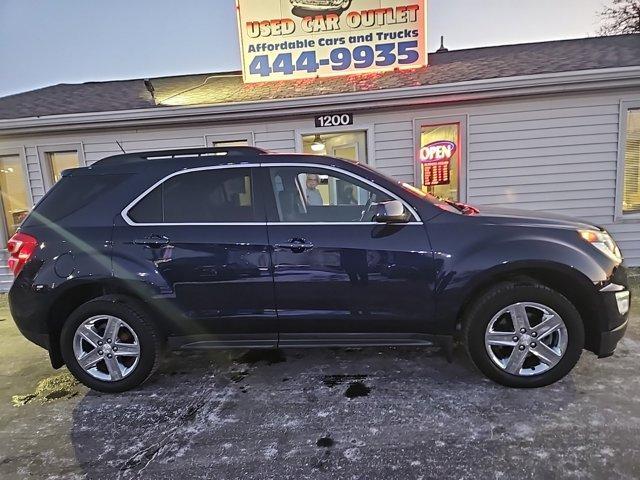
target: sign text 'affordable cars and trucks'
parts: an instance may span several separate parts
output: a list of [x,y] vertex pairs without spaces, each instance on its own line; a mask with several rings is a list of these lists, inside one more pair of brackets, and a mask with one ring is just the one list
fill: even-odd
[[404,68],[418,68],[427,64],[426,41],[426,19],[425,0],[237,0],[239,29],[240,33],[244,79],[246,83],[331,76],[347,74],[376,72]]

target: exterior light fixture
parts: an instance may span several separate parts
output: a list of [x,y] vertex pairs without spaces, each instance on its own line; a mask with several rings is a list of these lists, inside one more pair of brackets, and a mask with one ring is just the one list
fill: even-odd
[[320,152],[325,150],[326,146],[324,142],[322,140],[320,135],[316,135],[312,144],[311,145],[311,150],[315,152]]

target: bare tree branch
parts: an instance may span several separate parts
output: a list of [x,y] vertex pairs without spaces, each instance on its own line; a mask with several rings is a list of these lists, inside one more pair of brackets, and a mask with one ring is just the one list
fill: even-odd
[[602,36],[625,34],[640,33],[640,0],[612,0],[612,4],[598,13],[602,21],[602,25],[598,33]]

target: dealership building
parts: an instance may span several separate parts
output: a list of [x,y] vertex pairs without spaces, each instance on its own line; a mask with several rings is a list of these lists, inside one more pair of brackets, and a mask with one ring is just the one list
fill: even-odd
[[105,157],[126,152],[200,147],[249,145],[279,152],[301,152],[335,156],[368,164],[390,176],[436,194],[480,206],[496,205],[570,215],[606,227],[617,239],[629,265],[640,266],[640,34],[447,51],[444,47],[428,56],[428,66],[334,76],[246,83],[241,72],[218,73],[52,86],[0,99],[0,189],[2,196],[0,243],[12,235],[32,206],[52,187],[64,169],[89,165]]

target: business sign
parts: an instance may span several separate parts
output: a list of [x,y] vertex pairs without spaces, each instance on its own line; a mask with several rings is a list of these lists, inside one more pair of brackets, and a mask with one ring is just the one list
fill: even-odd
[[459,180],[460,150],[460,123],[450,123],[448,124],[428,124],[420,126],[419,135],[420,141],[416,157],[420,167],[420,184],[423,191],[445,198],[459,200],[458,184]]
[[420,160],[423,163],[437,162],[446,160],[447,162],[453,157],[457,150],[457,146],[453,141],[445,140],[435,141],[422,147],[419,152]]
[[457,145],[452,141],[442,140],[427,144],[420,149],[419,158],[422,165],[422,183],[423,187],[431,187],[441,185],[449,185],[451,182],[451,160],[454,156],[457,150]]
[[377,72],[396,69],[417,68],[427,64],[425,23],[426,19],[425,0],[237,0],[238,19],[241,45],[244,81],[248,83]]

